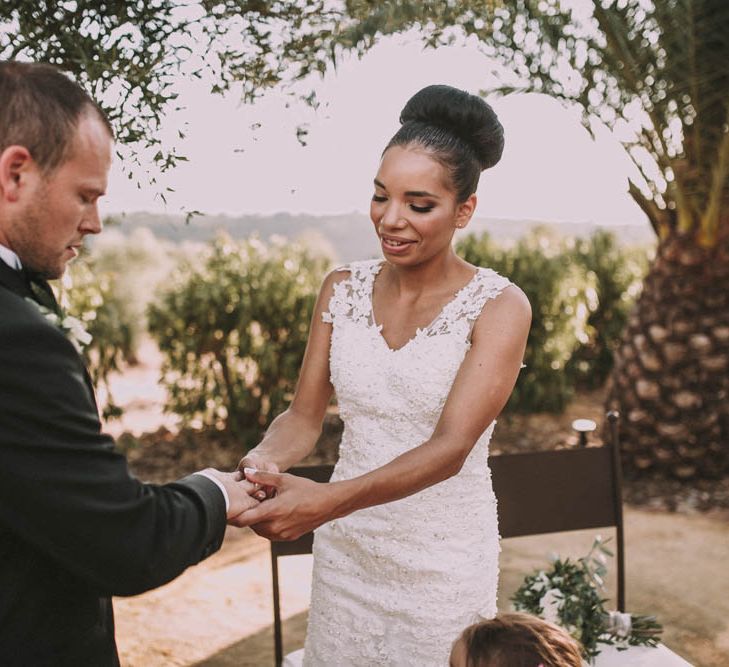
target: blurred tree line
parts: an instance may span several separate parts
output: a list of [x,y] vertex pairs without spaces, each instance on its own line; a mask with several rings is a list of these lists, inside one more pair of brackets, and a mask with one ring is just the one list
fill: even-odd
[[[94,247],[87,261],[74,264],[70,275],[74,287],[63,292],[71,313],[83,321],[94,338],[85,352],[93,377],[102,383],[125,363],[133,363],[139,338],[148,331],[163,353],[162,381],[168,392],[167,410],[178,414],[187,425],[229,431],[248,445],[254,445],[271,420],[288,405],[298,376],[317,292],[330,262],[300,244],[277,241],[265,244],[255,237],[238,241],[222,235],[199,250],[184,252],[140,229],[126,241],[119,234]],[[646,250],[619,247],[612,235],[601,230],[587,239],[566,239],[544,226],[511,245],[497,245],[487,235],[464,237],[456,249],[468,262],[493,268],[521,286],[532,303],[533,317],[524,369],[506,410],[515,412],[562,411],[576,389],[601,387],[611,371],[614,352],[647,264]],[[107,417],[118,413],[112,395],[106,408]]]
[[161,147],[158,132],[167,111],[175,106],[177,76],[210,76],[212,91],[222,92],[237,84],[247,100],[266,87],[324,72],[344,52],[364,53],[386,35],[417,29],[428,48],[470,39],[509,71],[503,86],[492,93],[538,92],[581,108],[583,124],[590,133],[605,127],[619,138],[634,169],[627,188],[656,232],[658,247],[616,353],[609,407],[620,408],[624,458],[634,471],[657,469],[685,478],[729,473],[729,62],[729,4],[724,0],[594,0],[581,3],[558,0],[464,0],[460,2],[344,0],[340,2],[296,0],[269,3],[247,0],[198,0],[183,4],[172,0],[100,2],[13,0],[0,4],[0,57],[35,59],[54,63],[73,73],[108,110],[132,161],[146,148],[164,169],[180,160],[173,148]]

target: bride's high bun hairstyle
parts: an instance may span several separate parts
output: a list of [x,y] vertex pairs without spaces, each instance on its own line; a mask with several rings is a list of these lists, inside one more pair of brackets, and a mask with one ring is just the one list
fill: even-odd
[[492,108],[482,99],[465,91],[445,85],[431,85],[420,90],[407,102],[400,115],[401,127],[388,144],[384,151],[393,146],[418,145],[427,151],[449,171],[458,202],[463,202],[476,191],[481,171],[495,165],[502,155],[504,143],[503,128]]

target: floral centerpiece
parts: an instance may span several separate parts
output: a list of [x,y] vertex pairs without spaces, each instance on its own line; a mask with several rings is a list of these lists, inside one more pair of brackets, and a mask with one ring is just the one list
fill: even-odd
[[511,599],[516,610],[533,614],[562,627],[582,644],[586,658],[592,661],[601,651],[600,645],[616,645],[620,651],[632,646],[656,646],[663,628],[653,616],[635,615],[605,610],[606,599],[600,597],[604,591],[607,557],[613,555],[599,535],[595,540],[589,553],[576,561],[554,557],[551,568],[533,573],[527,577]]

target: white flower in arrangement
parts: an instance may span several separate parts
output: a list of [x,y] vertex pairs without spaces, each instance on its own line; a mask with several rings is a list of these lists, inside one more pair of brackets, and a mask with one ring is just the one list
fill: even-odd
[[540,571],[536,576],[531,586],[532,590],[536,592],[540,592],[546,589],[551,588],[552,583],[551,581],[544,571]]
[[38,303],[34,299],[27,298],[26,300],[35,305],[48,322],[62,330],[66,336],[74,346],[80,355],[84,346],[88,345],[91,341],[92,337],[78,318],[71,316],[57,313],[49,308]]
[[540,598],[540,606],[542,609],[542,614],[544,619],[555,624],[560,624],[560,612],[564,602],[564,597],[561,591],[555,588],[551,588]]

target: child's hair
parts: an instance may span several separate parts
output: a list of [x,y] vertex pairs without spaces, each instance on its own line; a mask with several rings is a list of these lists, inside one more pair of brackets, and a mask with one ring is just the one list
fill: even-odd
[[472,625],[464,630],[461,637],[466,656],[466,667],[583,667],[580,645],[566,631],[555,625],[532,615],[521,613],[503,613],[493,619]]

